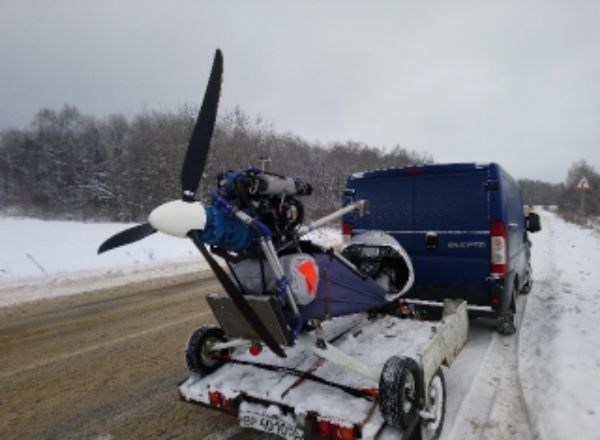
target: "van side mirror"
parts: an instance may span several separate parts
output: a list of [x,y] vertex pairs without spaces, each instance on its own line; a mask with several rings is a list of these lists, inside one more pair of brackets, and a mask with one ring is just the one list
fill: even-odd
[[541,230],[541,223],[539,215],[536,213],[531,212],[527,215],[526,220],[526,227],[527,231],[533,233],[537,232]]

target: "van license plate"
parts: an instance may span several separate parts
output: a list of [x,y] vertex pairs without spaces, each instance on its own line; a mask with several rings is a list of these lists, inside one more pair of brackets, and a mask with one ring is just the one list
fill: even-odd
[[240,410],[239,417],[239,422],[241,427],[254,429],[263,432],[277,435],[288,440],[301,440],[304,436],[303,430],[297,426],[291,417],[273,415],[259,414],[255,412]]

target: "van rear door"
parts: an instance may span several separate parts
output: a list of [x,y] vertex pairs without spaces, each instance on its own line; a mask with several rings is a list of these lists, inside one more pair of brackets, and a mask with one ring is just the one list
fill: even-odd
[[415,243],[413,231],[414,227],[413,203],[414,189],[414,182],[411,176],[395,175],[386,177],[368,176],[349,180],[347,190],[353,191],[353,200],[359,200],[363,199],[368,201],[367,214],[363,217],[353,216],[353,234],[357,234],[371,230],[382,230],[392,235],[406,250],[410,254],[414,251]]
[[[423,298],[436,299],[436,290],[443,287],[445,297],[450,290],[472,303],[489,305],[489,299],[485,293],[487,289],[486,278],[489,274],[490,267],[489,232],[489,194],[486,184],[488,180],[488,167],[452,170],[441,168],[414,176],[414,210],[415,238],[414,249],[411,253],[415,270],[415,293]],[[418,294],[422,288],[427,291],[427,295]]]

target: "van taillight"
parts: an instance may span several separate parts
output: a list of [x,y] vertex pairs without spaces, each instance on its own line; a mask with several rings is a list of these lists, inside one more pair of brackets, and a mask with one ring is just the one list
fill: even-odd
[[417,175],[424,174],[425,172],[425,168],[421,167],[408,167],[404,169],[405,174],[410,175]]
[[350,238],[350,237],[352,233],[352,224],[350,223],[343,223],[342,226],[342,234],[344,237],[345,238]]
[[490,224],[491,248],[491,272],[495,274],[503,274],[507,272],[507,260],[508,256],[506,228],[502,222],[495,222]]

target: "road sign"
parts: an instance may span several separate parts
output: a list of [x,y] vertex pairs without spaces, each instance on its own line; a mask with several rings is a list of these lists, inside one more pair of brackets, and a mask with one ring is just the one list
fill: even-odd
[[590,190],[593,188],[592,187],[588,180],[584,175],[579,181],[576,186],[577,189],[584,190]]

